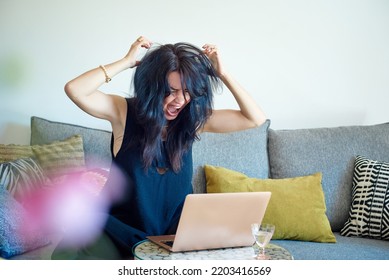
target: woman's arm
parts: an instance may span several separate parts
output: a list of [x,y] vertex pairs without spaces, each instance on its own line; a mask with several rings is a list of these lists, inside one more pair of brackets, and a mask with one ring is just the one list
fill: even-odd
[[211,116],[205,124],[203,131],[214,132],[231,132],[255,127],[260,125],[265,122],[266,116],[248,92],[227,72],[225,70],[221,62],[217,48],[215,46],[206,44],[203,48],[205,53],[209,58],[216,71],[223,82],[233,95],[238,104],[240,110],[214,110]]
[[136,66],[138,62],[135,60],[137,52],[142,47],[149,49],[152,43],[144,37],[139,37],[132,45],[125,57],[119,60],[101,67],[97,67],[82,74],[69,82],[65,86],[65,92],[74,103],[87,113],[98,118],[106,119],[113,124],[121,121],[123,117],[121,112],[126,112],[126,102],[122,97],[114,95],[105,94],[98,90],[99,87],[107,81],[106,73],[109,78],[111,78],[125,70]]

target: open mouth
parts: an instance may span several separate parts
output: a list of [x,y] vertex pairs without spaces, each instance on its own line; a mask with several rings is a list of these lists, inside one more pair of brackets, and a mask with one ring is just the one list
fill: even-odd
[[172,116],[176,116],[179,112],[181,108],[181,106],[177,106],[169,105],[168,107],[167,105],[167,110],[166,110],[168,114]]

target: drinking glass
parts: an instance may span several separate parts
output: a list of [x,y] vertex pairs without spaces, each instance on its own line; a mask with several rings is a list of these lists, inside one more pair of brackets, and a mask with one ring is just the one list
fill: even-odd
[[260,249],[256,257],[254,258],[257,259],[264,260],[271,259],[271,257],[265,254],[265,248],[266,246],[270,241],[273,235],[275,228],[275,226],[271,224],[261,224],[255,223],[251,225],[251,231],[256,243],[259,247]]

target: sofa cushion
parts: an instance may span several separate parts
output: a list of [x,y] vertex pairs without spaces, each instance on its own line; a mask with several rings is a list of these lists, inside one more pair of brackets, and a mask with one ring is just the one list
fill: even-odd
[[111,132],[103,130],[96,129],[60,122],[51,121],[34,116],[31,119],[31,145],[39,145],[51,143],[51,142],[63,140],[74,135],[81,135],[83,140],[86,166],[89,168],[100,167],[109,168],[111,161],[110,143],[111,139]]
[[0,163],[12,161],[22,158],[30,158],[34,156],[33,151],[32,151],[30,146],[26,145],[22,145],[8,144],[9,145],[4,144],[0,144]]
[[109,171],[105,169],[101,168],[93,168],[83,171],[79,172],[75,172],[69,173],[53,178],[48,186],[52,188],[52,189],[59,185],[63,185],[67,182],[77,182],[79,186],[88,190],[91,194],[98,195],[103,189],[107,181],[109,175]]
[[267,136],[270,120],[268,120],[263,124],[256,128],[230,133],[209,133],[205,132],[200,135],[201,139],[193,144],[193,167],[194,171],[193,178],[193,187],[195,193],[201,193],[205,192],[205,175],[203,166],[206,164],[221,166],[235,170],[257,178],[268,178],[269,174],[269,166],[267,150]]
[[283,179],[263,179],[251,178],[239,172],[220,167],[206,165],[205,169],[207,184],[207,192],[211,193],[222,192],[270,191],[272,194],[265,215],[263,219],[263,223],[267,223],[274,224],[276,229],[272,239],[287,239],[320,242],[327,242],[332,243],[336,241],[331,229],[328,219],[325,213],[326,209],[321,183],[321,174],[319,173],[307,176]]
[[30,221],[26,212],[20,203],[18,203],[0,184],[0,256],[4,258],[8,258],[48,244],[49,240],[45,236],[38,226]]
[[4,162],[5,159],[10,159],[14,160],[22,158],[35,158],[48,176],[55,176],[71,171],[79,171],[84,169],[85,165],[83,142],[81,135],[72,135],[72,136],[63,140],[33,145],[1,145],[0,150],[0,162]]
[[270,172],[272,178],[287,178],[306,175],[320,172],[324,175],[322,183],[327,207],[327,214],[333,231],[340,231],[348,217],[349,207],[351,203],[351,190],[355,156],[362,154],[368,157],[384,161],[389,161],[389,123],[365,126],[349,126],[329,128],[298,129],[292,130],[269,130],[269,141],[268,145],[269,151]]
[[22,158],[17,160],[4,163],[0,163],[0,185],[3,185],[6,190],[17,199],[23,197],[34,192],[34,190],[46,184],[48,180],[42,169],[38,163],[32,158]]
[[[389,260],[389,241],[366,238],[357,238],[341,236],[338,232],[334,233],[337,243],[319,243],[299,241],[289,240],[272,240],[271,243],[281,246],[291,252],[295,260],[364,260],[361,262],[357,262],[356,266],[368,263],[372,264],[373,263],[365,260]],[[381,265],[379,270],[382,275],[386,275],[386,267]],[[342,268],[347,275],[347,278],[351,278],[348,273],[350,268],[345,268],[343,265]],[[329,262],[319,262],[325,266]],[[372,271],[377,272],[376,270],[369,269],[369,274]],[[381,264],[386,262],[376,262],[377,265]],[[347,262],[339,262],[339,264],[344,264]],[[362,277],[363,278],[371,278],[371,276]],[[332,271],[327,268],[326,266],[327,271]],[[321,274],[321,270],[317,272]],[[311,262],[305,262],[308,264]],[[361,277],[355,277],[358,279]]]
[[352,201],[350,209],[349,217],[340,233],[345,236],[367,237],[371,238],[389,240],[389,163],[372,160],[361,156],[356,156],[352,192]]
[[40,164],[45,171],[48,176],[52,178],[57,176],[61,174],[65,174],[69,172],[82,171],[85,167],[85,163],[83,145],[82,137],[79,135],[75,135],[62,141],[55,141],[51,143],[43,145],[34,145],[31,147],[35,156],[38,160]]

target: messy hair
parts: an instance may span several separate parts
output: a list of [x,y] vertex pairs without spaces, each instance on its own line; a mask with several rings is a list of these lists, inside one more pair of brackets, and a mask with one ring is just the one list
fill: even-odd
[[189,149],[194,141],[199,139],[198,132],[212,113],[213,101],[213,90],[220,85],[220,80],[207,56],[198,48],[188,43],[171,44],[161,45],[148,51],[141,61],[135,72],[133,81],[137,120],[143,131],[137,140],[143,154],[143,162],[146,169],[151,166],[153,160],[160,158],[163,145],[161,132],[167,123],[163,110],[164,99],[169,95],[171,90],[168,81],[168,75],[176,70],[181,76],[182,89],[186,88],[190,96],[190,101],[179,114],[176,119],[169,122],[165,144],[167,155],[172,168],[176,173],[180,170],[184,153]]

